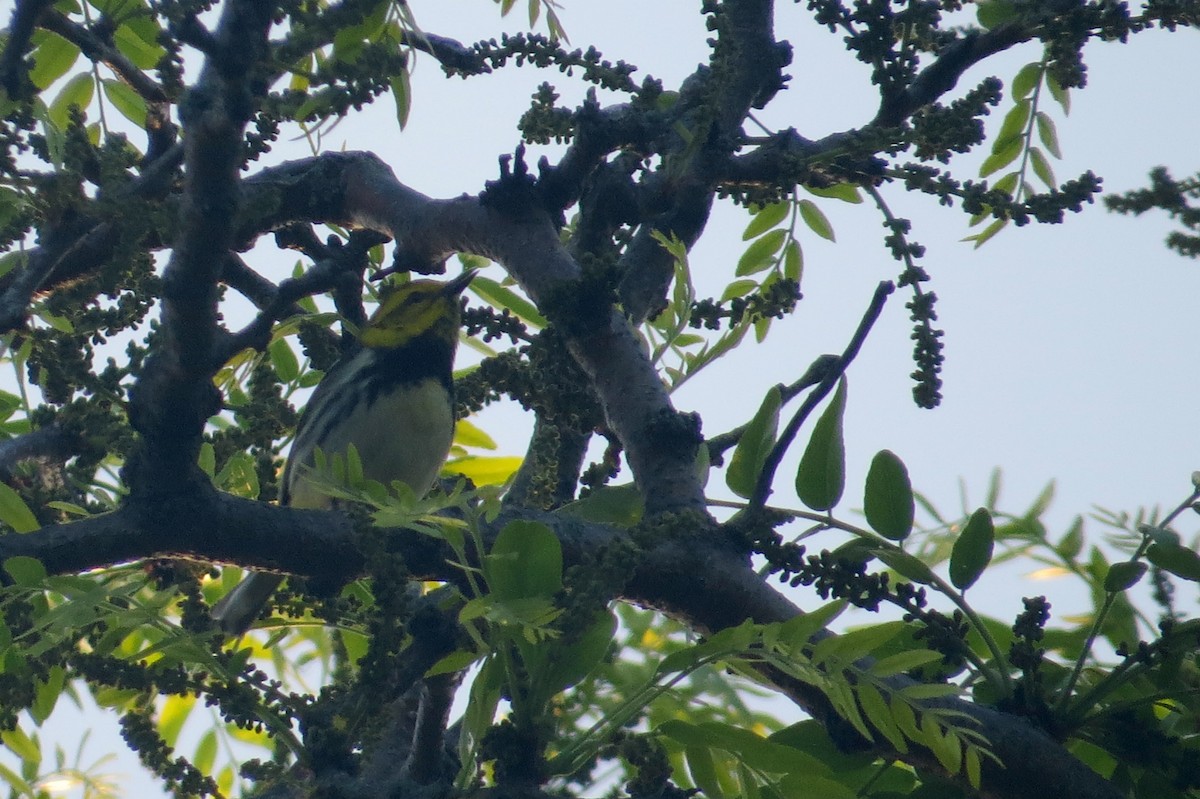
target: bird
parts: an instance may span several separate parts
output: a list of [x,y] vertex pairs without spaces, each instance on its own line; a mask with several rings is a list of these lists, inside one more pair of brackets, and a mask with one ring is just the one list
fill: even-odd
[[[361,461],[363,477],[388,485],[401,480],[419,497],[429,491],[448,455],[455,427],[452,368],[461,322],[461,295],[476,274],[472,269],[448,281],[414,280],[404,284],[384,299],[361,330],[357,348],[343,355],[320,381],[303,410],[282,477],[280,504],[300,508],[319,509],[332,507],[332,500],[307,478],[318,449],[328,458],[345,454],[353,444]],[[241,635],[248,630],[284,577],[276,573],[254,572],[247,576],[211,609],[215,624],[226,635]]]

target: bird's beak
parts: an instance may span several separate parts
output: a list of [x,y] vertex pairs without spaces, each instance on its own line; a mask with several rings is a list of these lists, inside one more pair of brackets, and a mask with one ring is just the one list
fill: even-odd
[[446,283],[443,290],[446,295],[451,296],[460,294],[465,290],[477,273],[476,269],[469,269]]

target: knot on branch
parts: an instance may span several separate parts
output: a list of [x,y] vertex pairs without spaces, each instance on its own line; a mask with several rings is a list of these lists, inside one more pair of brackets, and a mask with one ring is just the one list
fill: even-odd
[[667,452],[687,451],[694,455],[697,449],[704,440],[701,431],[701,418],[699,414],[666,410],[662,410],[650,418],[645,425],[644,432],[646,443],[651,448]]
[[[542,189],[540,181],[531,175],[525,159],[525,146],[521,143],[512,155],[504,155],[499,158],[500,176],[498,180],[486,181],[484,190],[479,197],[481,206],[498,212],[515,220],[521,221],[533,219],[543,214],[549,214],[557,229],[565,225],[565,218],[560,205]],[[543,160],[543,169],[548,169],[547,162]],[[548,193],[557,197],[557,191]]]

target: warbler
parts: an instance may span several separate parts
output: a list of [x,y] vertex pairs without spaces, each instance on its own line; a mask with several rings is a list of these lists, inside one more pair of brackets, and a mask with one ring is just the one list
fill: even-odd
[[[281,504],[304,508],[328,508],[332,501],[306,478],[318,448],[329,458],[344,454],[353,444],[360,458],[364,477],[388,484],[397,480],[407,484],[417,496],[423,496],[433,484],[450,450],[455,424],[451,372],[460,326],[460,296],[475,275],[472,270],[449,281],[416,280],[403,285],[382,301],[359,335],[359,347],[336,362],[316,387],[301,416],[282,479]],[[252,573],[213,607],[212,616],[224,633],[241,634],[249,628],[284,577],[273,573]]]

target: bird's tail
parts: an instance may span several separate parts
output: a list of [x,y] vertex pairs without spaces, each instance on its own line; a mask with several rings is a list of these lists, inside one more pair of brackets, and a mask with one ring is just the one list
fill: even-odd
[[240,635],[246,632],[257,617],[271,595],[284,579],[280,574],[255,572],[246,577],[212,608],[212,617],[222,631],[230,635]]

